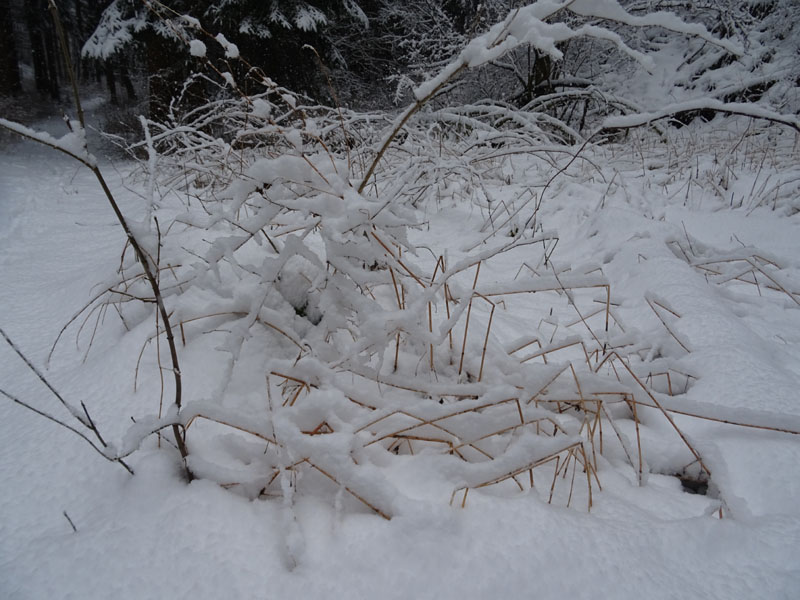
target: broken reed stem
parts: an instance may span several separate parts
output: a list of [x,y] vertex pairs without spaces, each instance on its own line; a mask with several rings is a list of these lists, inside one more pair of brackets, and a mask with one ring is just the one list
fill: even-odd
[[[389,270],[392,281],[396,299],[399,310],[403,310],[404,306],[403,298],[401,298],[401,294],[398,288],[398,283],[394,272],[394,268],[390,266]],[[396,334],[394,365],[394,372],[398,371],[399,359],[400,331],[398,330]]]
[[630,405],[635,425],[638,453],[638,465],[637,474],[638,482],[640,487],[644,485],[643,474],[643,457],[640,430],[640,424],[636,407],[636,402],[632,401]]
[[554,471],[553,479],[551,484],[549,497],[548,504],[551,504],[553,496],[558,475],[560,471],[560,455],[556,457],[556,463]]
[[[446,312],[448,322],[451,318],[450,305],[451,297],[449,289],[449,286],[446,282],[443,287],[444,287],[444,292]],[[451,354],[454,348],[453,338],[452,327],[448,329],[448,334],[449,346]]]
[[491,305],[491,309],[482,350],[478,381],[478,382],[482,381],[484,367],[487,349],[489,339],[496,306],[494,302],[479,294],[479,296],[489,303]]
[[570,455],[573,458],[572,463],[572,473],[571,477],[570,490],[568,498],[567,507],[571,506],[571,501],[573,494],[574,486],[576,471],[578,461],[571,450]]
[[417,274],[416,274],[402,261],[400,257],[396,256],[387,244],[374,232],[370,232],[372,236],[390,257],[411,277],[424,289],[428,287]]
[[[514,481],[522,492],[523,487],[516,477],[527,471],[533,488],[533,469],[556,460],[553,480],[551,485],[548,503],[552,502],[552,498],[558,476],[563,469],[565,479],[570,463],[570,458],[574,459],[573,466],[572,484],[570,494],[571,499],[577,460],[574,456],[576,449],[582,447],[581,443],[577,442],[552,454],[499,476],[475,485],[456,489],[452,492],[450,502],[451,506],[459,490],[465,490],[461,505],[463,509],[466,504],[466,497],[470,489],[478,489],[497,484],[510,479]],[[567,451],[567,458],[562,464],[560,456]]]
[[66,511],[65,509],[62,513],[70,525],[74,533],[77,533],[77,529],[74,523]]
[[[553,274],[561,289],[567,297],[569,303],[573,308],[581,321],[597,344],[605,350],[606,348],[606,342],[601,342],[600,340],[589,325],[579,309],[570,291],[564,286],[559,277],[557,270],[553,268]],[[607,290],[607,306],[610,310],[610,286],[608,284],[597,287],[605,287]],[[605,330],[608,331],[608,311],[606,317]]]
[[[433,328],[432,307],[432,303],[429,301],[427,304],[428,314],[428,318],[429,332],[432,339],[433,335]],[[429,356],[430,368],[431,372],[435,372],[434,363],[434,347],[432,341],[429,345]]]
[[[682,342],[672,330],[666,322],[666,321],[654,306],[654,301],[648,297],[644,297],[648,305],[674,340],[679,344],[682,349],[688,353],[690,352],[689,348]],[[675,314],[674,311],[669,311]],[[660,303],[659,306],[663,306]],[[681,317],[678,315],[679,319]]]
[[465,324],[464,336],[463,337],[461,354],[460,358],[458,374],[462,374],[467,340],[473,301],[482,262],[483,261],[478,261],[472,288],[472,293],[470,296]]
[[636,469],[636,465],[634,464],[634,460],[631,454],[626,438],[617,426],[615,421],[608,410],[604,403],[601,406],[603,412],[606,416],[621,445],[631,467]]
[[581,445],[580,450],[583,457],[584,470],[586,474],[587,480],[588,499],[587,502],[587,512],[590,512],[593,504],[592,486],[591,479],[591,470],[592,468],[587,458],[585,450]]
[[757,270],[768,279],[781,291],[785,294],[799,306],[800,306],[800,302],[795,295],[787,290],[778,282],[763,269],[759,266],[748,259],[747,262],[753,266],[753,268]]
[[354,497],[368,507],[385,519],[387,520],[391,520],[391,516],[386,513],[369,502],[360,495],[355,492],[347,486],[342,484],[332,475],[312,462],[308,459],[304,459],[306,463],[323,475],[344,489]]

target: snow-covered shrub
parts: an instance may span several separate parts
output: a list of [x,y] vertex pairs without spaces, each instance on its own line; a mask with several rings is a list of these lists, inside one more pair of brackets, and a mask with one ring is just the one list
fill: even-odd
[[[572,502],[576,465],[587,482],[580,495],[589,503],[597,476],[601,421],[608,421],[642,482],[648,470],[614,417],[636,415],[636,404],[654,407],[672,421],[641,373],[653,371],[654,343],[632,342],[614,322],[610,286],[597,265],[559,265],[550,259],[558,237],[535,222],[541,196],[521,191],[518,206],[494,203],[491,188],[510,183],[509,156],[522,155],[533,165],[564,170],[578,158],[583,135],[549,114],[492,102],[428,111],[419,110],[461,70],[490,61],[525,43],[558,60],[557,42],[584,36],[606,39],[645,64],[648,58],[624,45],[619,37],[591,24],[574,29],[544,20],[565,8],[538,3],[517,11],[474,41],[435,77],[415,90],[417,100],[388,125],[379,116],[319,107],[261,77],[259,93],[231,95],[182,111],[176,101],[166,123],[143,122],[150,190],[161,189],[160,205],[182,199],[160,248],[161,261],[170,265],[172,319],[181,326],[185,344],[203,346],[212,337],[226,364],[214,390],[135,432],[147,432],[177,422],[186,430],[189,470],[251,496],[293,493],[298,473],[312,472],[386,517],[399,511],[407,494],[392,482],[391,455],[433,448],[451,458],[432,467],[451,492],[510,481],[521,489],[523,472],[532,485],[535,471],[549,470],[549,498],[556,494],[558,475],[573,474],[565,502]],[[453,258],[414,242],[421,212],[442,196],[467,200],[486,212],[486,224],[476,241]],[[499,305],[538,293],[549,307],[572,315],[585,333],[565,337],[534,332],[506,345],[491,332]],[[610,1],[594,7],[602,14],[638,25],[660,25],[709,37],[704,31],[667,18],[634,20]],[[520,256],[523,273],[513,282],[492,276],[495,262],[510,254]],[[258,443],[220,444],[218,434],[233,427]],[[569,9],[581,17],[593,12],[588,3],[570,3]],[[600,310],[588,309],[598,289],[604,296]],[[225,73],[217,72],[219,84],[239,90]],[[671,363],[662,357],[657,367],[669,377]],[[571,359],[554,364],[547,360],[562,351]],[[125,452],[135,449],[142,436],[133,435]],[[702,459],[687,440],[687,447],[707,472]],[[665,331],[659,348],[672,347]]]
[[[704,30],[663,13],[633,17],[612,0],[600,2],[536,3],[518,10],[474,40],[436,76],[413,90],[416,100],[388,123],[382,116],[316,106],[254,72],[246,95],[230,73],[210,63],[211,73],[194,77],[232,93],[182,111],[180,99],[172,105],[164,123],[142,120],[148,212],[133,234],[155,267],[170,319],[188,352],[214,358],[214,383],[149,417],[140,417],[111,457],[124,459],[164,427],[176,430],[190,472],[252,497],[281,495],[289,506],[296,492],[311,489],[339,505],[346,494],[387,518],[402,511],[415,499],[445,497],[465,503],[469,489],[498,485],[521,489],[535,485],[549,500],[592,502],[605,455],[620,455],[643,485],[649,473],[640,438],[640,424],[660,419],[684,442],[679,458],[710,477],[712,470],[671,414],[703,415],[674,400],[697,377],[678,360],[692,349],[672,327],[679,314],[662,297],[645,298],[657,320],[654,331],[633,332],[615,314],[613,288],[597,262],[562,264],[553,255],[559,236],[540,221],[539,208],[552,183],[574,166],[571,177],[606,176],[587,153],[592,138],[543,109],[552,97],[522,110],[493,101],[427,111],[426,105],[461,71],[495,60],[527,43],[558,61],[558,43],[586,37],[605,41],[646,66],[652,61],[613,32],[591,22],[594,18],[691,34],[734,51]],[[426,217],[441,202],[460,202],[483,212],[486,220],[478,233],[451,245],[425,239]],[[145,313],[131,314],[129,300],[149,297],[141,274],[142,256],[123,256],[122,282],[100,300],[116,306],[129,327]],[[498,335],[495,323],[511,303],[541,317],[536,328]],[[634,127],[672,113],[640,113],[620,99],[599,95],[602,101],[629,115],[605,122],[610,128]],[[791,118],[752,107],[712,103],[703,106],[791,122]],[[575,29],[554,18],[564,10],[582,19]],[[516,183],[515,155],[534,182]],[[505,277],[511,260],[517,277]]]

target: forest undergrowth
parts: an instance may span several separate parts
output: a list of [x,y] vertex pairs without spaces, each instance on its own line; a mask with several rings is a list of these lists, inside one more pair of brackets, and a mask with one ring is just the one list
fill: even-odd
[[[755,246],[716,247],[665,221],[670,208],[794,217],[800,211],[797,119],[736,104],[708,105],[739,116],[674,129],[655,116],[625,121],[633,107],[597,92],[592,101],[605,108],[593,115],[586,97],[557,95],[521,109],[493,101],[442,109],[426,105],[459,71],[502,55],[516,44],[601,35],[638,60],[642,58],[621,40],[594,29],[547,28],[531,11],[515,14],[475,41],[436,77],[416,88],[416,100],[396,116],[318,106],[255,73],[261,92],[243,94],[230,73],[216,68],[187,82],[164,123],[140,118],[143,141],[127,147],[140,163],[132,178],[142,193],[143,219],[126,219],[130,233],[118,267],[57,337],[75,336],[90,353],[95,332],[113,318],[128,332],[148,331],[132,369],[134,392],[140,379],[160,380],[161,396],[137,407],[129,430],[119,441],[103,440],[86,407],[70,406],[74,419],[100,439],[99,454],[134,471],[137,450],[177,445],[187,478],[207,479],[250,499],[279,497],[290,509],[298,495],[320,496],[333,506],[369,510],[389,520],[420,499],[467,507],[470,491],[506,495],[533,489],[544,501],[590,510],[610,470],[644,487],[651,473],[676,475],[688,490],[708,492],[704,513],[724,517],[746,511],[715,471],[720,457],[688,432],[687,422],[703,421],[789,434],[800,434],[800,415],[697,398],[726,342],[704,342],[692,297],[738,315],[741,306],[774,306],[795,320],[800,304],[799,265]],[[69,154],[94,170],[78,121],[61,141],[3,121],[7,127]],[[199,80],[236,92],[198,105],[188,92]],[[570,102],[584,109],[582,129],[559,117]],[[554,36],[525,38],[520,21]],[[800,339],[788,335],[784,345],[796,350]],[[684,25],[663,21],[680,33]]]

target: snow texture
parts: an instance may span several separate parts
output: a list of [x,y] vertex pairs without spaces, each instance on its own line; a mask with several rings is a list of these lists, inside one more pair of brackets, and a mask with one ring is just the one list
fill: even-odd
[[192,56],[201,58],[206,56],[207,49],[205,43],[199,40],[191,40],[189,44],[190,53]]
[[224,49],[226,58],[233,59],[240,58],[239,50],[237,46],[231,42],[229,42],[223,34],[219,32],[215,39]]

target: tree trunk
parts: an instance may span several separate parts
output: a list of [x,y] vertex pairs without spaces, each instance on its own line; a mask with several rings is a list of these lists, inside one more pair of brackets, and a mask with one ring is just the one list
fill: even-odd
[[153,121],[163,122],[167,118],[170,101],[180,82],[173,74],[170,63],[175,54],[169,50],[170,44],[162,37],[154,33],[149,32],[145,45],[147,53],[147,66],[149,90],[149,116]]
[[107,60],[104,65],[106,82],[112,105],[116,106],[119,104],[116,89],[116,84],[113,64],[111,60]]
[[8,0],[0,0],[0,95],[10,95],[20,93],[22,90],[16,43]]
[[47,93],[48,89],[47,74],[47,67],[44,46],[40,33],[35,29],[29,27],[29,33],[34,70],[34,74],[36,89],[42,94]]
[[59,100],[58,70],[56,61],[58,57],[55,46],[55,34],[49,24],[49,15],[46,9],[46,4],[40,0],[29,0],[26,6],[26,23],[30,40],[36,86],[37,91],[43,95],[47,95],[56,100]]
[[46,30],[43,33],[47,64],[48,91],[52,99],[56,101],[60,101],[60,61],[64,59],[61,56],[56,36],[52,31]]
[[120,77],[122,85],[126,92],[128,102],[131,103],[135,102],[137,99],[137,95],[134,87],[127,67],[123,65],[120,68]]

